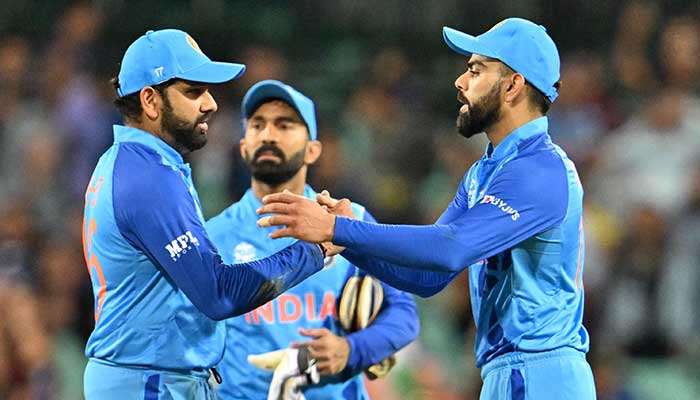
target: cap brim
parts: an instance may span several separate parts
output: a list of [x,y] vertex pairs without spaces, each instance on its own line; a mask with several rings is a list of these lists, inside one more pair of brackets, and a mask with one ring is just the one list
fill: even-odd
[[273,98],[279,98],[292,105],[298,109],[298,104],[292,93],[291,93],[282,85],[276,82],[268,80],[257,83],[245,94],[243,101],[243,113],[247,119],[255,110],[259,103],[266,99]]
[[275,98],[280,99],[291,105],[300,115],[307,126],[311,139],[316,140],[317,134],[315,110],[313,101],[294,90],[289,86],[277,80],[264,80],[253,85],[244,96],[242,103],[242,113],[244,118],[249,118],[260,104],[266,99]]
[[190,70],[177,76],[177,78],[195,82],[210,83],[214,84],[226,82],[234,79],[240,76],[246,69],[245,65],[232,63],[218,62],[209,62],[196,68]]
[[469,35],[455,29],[447,27],[443,27],[443,37],[448,46],[456,52],[469,57],[473,54],[476,54],[488,57],[499,58],[499,55],[495,51],[490,49],[482,44],[479,38]]

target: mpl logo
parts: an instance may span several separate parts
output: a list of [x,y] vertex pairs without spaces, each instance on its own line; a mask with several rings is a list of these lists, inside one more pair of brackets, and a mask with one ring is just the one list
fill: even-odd
[[183,234],[179,236],[175,239],[165,246],[165,248],[169,253],[172,260],[175,261],[181,257],[181,255],[186,254],[188,250],[192,250],[192,245],[199,246],[200,244],[198,240],[191,232],[192,231],[188,231]]
[[512,220],[515,221],[519,219],[520,215],[518,211],[507,204],[506,202],[499,198],[492,195],[485,195],[482,200],[480,204],[491,204],[496,206],[502,211],[510,215]]

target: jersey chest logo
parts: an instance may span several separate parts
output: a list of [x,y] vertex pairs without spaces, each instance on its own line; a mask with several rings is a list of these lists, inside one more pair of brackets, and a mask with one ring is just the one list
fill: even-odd
[[245,320],[247,324],[251,324],[258,325],[262,323],[267,324],[287,324],[296,323],[304,318],[308,321],[319,321],[329,318],[337,320],[336,296],[334,292],[327,291],[322,294],[318,293],[308,292],[300,294],[292,293],[284,293],[277,298],[254,310],[245,314]]

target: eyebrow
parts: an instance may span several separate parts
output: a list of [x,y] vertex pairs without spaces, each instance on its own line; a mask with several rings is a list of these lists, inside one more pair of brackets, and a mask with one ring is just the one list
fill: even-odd
[[487,57],[485,58],[467,62],[467,68],[469,69],[475,66],[479,66],[483,68],[487,67],[486,66],[486,63],[493,62],[498,62],[498,60],[493,58]]
[[[303,121],[293,116],[281,116],[274,118],[274,123],[284,122],[289,122],[294,123],[303,124]],[[260,115],[255,115],[249,118],[252,120],[259,121],[264,121],[267,119]]]

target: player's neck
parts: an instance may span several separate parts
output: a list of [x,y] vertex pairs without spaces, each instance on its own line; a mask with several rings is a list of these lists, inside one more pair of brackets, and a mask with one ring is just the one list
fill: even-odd
[[306,181],[306,177],[305,168],[303,168],[291,179],[278,185],[271,185],[252,178],[251,186],[254,194],[257,199],[260,200],[265,196],[269,194],[281,192],[286,189],[295,194],[303,195]]
[[494,148],[499,144],[513,131],[537,118],[542,116],[541,114],[527,112],[529,113],[510,113],[505,115],[495,124],[487,130],[486,135]]

